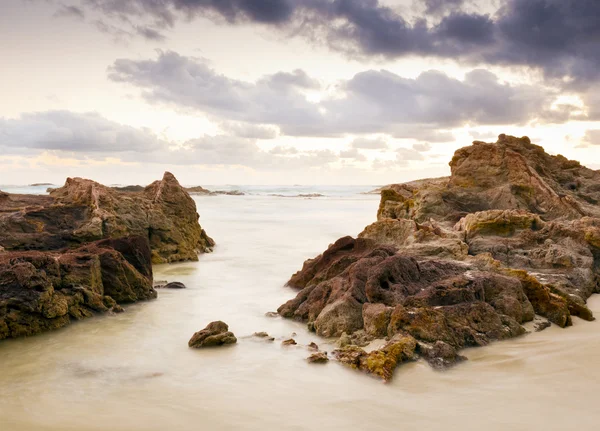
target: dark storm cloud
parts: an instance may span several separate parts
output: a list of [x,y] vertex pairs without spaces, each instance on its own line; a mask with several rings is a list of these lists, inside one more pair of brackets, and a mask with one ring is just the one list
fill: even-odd
[[598,79],[600,64],[600,0],[579,0],[575,1],[557,0],[511,0],[501,9],[496,23],[499,45],[486,57],[490,62],[513,64],[523,64],[540,67],[551,76],[560,78],[568,76],[578,81],[589,81]]
[[83,0],[84,4],[111,16],[119,17],[123,20],[135,19],[149,22],[150,28],[173,27],[180,16],[192,17],[203,16],[229,23],[250,22],[277,26],[289,34],[305,36],[347,54],[393,58],[409,55],[417,55],[459,59],[473,63],[487,62],[492,64],[529,66],[541,68],[549,78],[568,78],[581,85],[597,80],[600,74],[600,50],[598,46],[600,35],[600,0],[503,0],[499,2],[502,6],[492,15],[466,11],[465,6],[468,2],[457,0],[426,0],[424,16],[409,20],[396,10],[376,0],[112,0]]
[[425,7],[425,12],[428,14],[438,14],[443,13],[449,10],[457,9],[461,7],[466,0],[417,0],[416,3],[418,4],[423,3]]
[[[161,52],[155,60],[117,60],[109,70],[109,77],[114,81],[132,84],[140,89],[144,98],[149,102],[169,104],[181,109],[189,109],[208,114],[218,119],[258,124],[269,124],[278,126],[284,134],[299,136],[337,136],[345,134],[387,133],[399,138],[418,129],[431,136],[431,129],[459,127],[466,124],[481,125],[524,124],[534,119],[544,122],[558,119],[568,121],[570,113],[568,106],[559,111],[548,110],[557,95],[545,88],[523,85],[512,85],[502,82],[493,73],[483,70],[475,70],[467,74],[463,80],[455,79],[439,71],[424,72],[416,78],[404,78],[384,70],[371,70],[357,74],[352,79],[338,82],[336,96],[313,103],[308,100],[306,90],[318,89],[320,85],[303,71],[283,72],[265,76],[253,83],[232,79],[216,72],[203,60],[182,56],[174,52]],[[434,135],[426,140],[435,141]]]

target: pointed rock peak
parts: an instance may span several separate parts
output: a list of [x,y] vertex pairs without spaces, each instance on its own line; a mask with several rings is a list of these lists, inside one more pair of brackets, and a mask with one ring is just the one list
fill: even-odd
[[163,177],[162,181],[164,182],[171,183],[179,185],[179,183],[175,176],[170,172],[166,171],[163,176]]

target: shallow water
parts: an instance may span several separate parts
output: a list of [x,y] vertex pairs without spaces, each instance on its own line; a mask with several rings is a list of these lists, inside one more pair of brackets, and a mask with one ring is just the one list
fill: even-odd
[[[296,293],[282,285],[306,258],[313,257],[342,235],[354,235],[375,218],[378,196],[359,196],[322,199],[290,199],[261,196],[196,197],[203,227],[219,242],[214,254],[201,256],[200,262],[155,267],[155,278],[184,282],[189,289],[178,291],[160,290],[158,300],[129,306],[126,313],[89,319],[58,331],[26,339],[0,342],[0,431],[50,430],[54,431],[263,430],[386,430],[397,429],[454,430],[565,430],[575,426],[595,429],[600,419],[597,403],[600,382],[600,323],[576,321],[573,328],[562,330],[555,327],[517,339],[466,351],[469,361],[447,372],[435,372],[421,361],[399,368],[392,383],[385,384],[332,362],[323,366],[306,364],[306,347],[281,347],[280,341],[296,333],[300,345],[315,341],[328,351],[333,348],[306,331],[302,324],[264,316]],[[193,333],[218,318],[227,322],[240,341],[235,346],[209,350],[191,350],[186,344]],[[273,343],[246,337],[257,331],[266,331],[278,339]],[[589,301],[592,309],[600,316],[600,296]]]

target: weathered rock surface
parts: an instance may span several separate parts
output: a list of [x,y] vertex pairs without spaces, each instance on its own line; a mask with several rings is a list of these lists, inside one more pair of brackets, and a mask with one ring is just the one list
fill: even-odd
[[91,243],[77,249],[58,252],[20,251],[0,253],[0,339],[34,335],[45,331],[62,327],[74,320],[90,317],[99,312],[123,311],[119,305],[153,298],[157,295],[152,285],[151,251],[146,237],[129,237],[118,239],[107,239]]
[[214,242],[199,225],[195,203],[173,175],[167,172],[162,179],[151,184],[140,191],[120,191],[82,178],[69,178],[63,187],[51,191],[49,196],[16,195],[4,194],[0,199],[0,243],[6,250],[56,250],[68,247],[77,247],[85,243],[105,238],[117,238],[127,236],[143,236],[148,237],[152,251],[152,262],[159,263],[192,260],[197,260],[197,253],[210,251]]
[[380,378],[387,382],[392,378],[395,369],[400,363],[414,360],[418,357],[415,353],[417,346],[417,342],[413,337],[406,335],[398,334],[389,341],[385,346],[378,350],[367,352],[361,348],[353,345],[332,352],[338,361],[352,368],[357,369]]
[[326,352],[316,352],[318,353],[314,353],[307,358],[308,363],[323,364],[329,362],[329,360],[328,356]]
[[[200,227],[194,201],[180,185],[172,174],[166,172],[163,179],[143,188],[136,186],[118,190],[81,178],[68,179],[63,187],[51,191],[49,196],[17,195],[0,192],[0,339],[31,335],[64,326],[74,319],[89,317],[98,312],[124,311],[119,305],[157,297],[153,285],[151,264],[184,260],[196,260],[198,252],[210,251],[214,243]],[[182,288],[181,283],[167,286]]]
[[[416,181],[382,188],[377,222],[365,228],[358,238],[343,237],[317,258],[306,261],[301,271],[293,275],[288,284],[300,290],[297,296],[278,309],[281,316],[307,322],[308,328],[325,337],[339,337],[346,332],[348,339],[410,337],[416,339],[415,355],[421,355],[437,368],[450,366],[463,360],[457,352],[464,347],[485,345],[491,341],[515,337],[527,332],[521,325],[539,315],[561,327],[572,325],[572,315],[592,321],[592,312],[584,305],[589,295],[600,292],[600,174],[562,156],[550,156],[527,139],[501,135],[495,144],[477,142],[456,152],[451,162],[452,177]],[[386,358],[390,348],[368,353],[351,344],[338,353],[338,360],[387,379],[392,362],[375,372],[368,364],[369,357]]]
[[219,346],[231,344],[236,344],[237,339],[233,333],[229,331],[229,328],[227,324],[221,321],[216,321],[211,323],[204,329],[195,333],[189,341],[188,345],[192,348],[199,348]]

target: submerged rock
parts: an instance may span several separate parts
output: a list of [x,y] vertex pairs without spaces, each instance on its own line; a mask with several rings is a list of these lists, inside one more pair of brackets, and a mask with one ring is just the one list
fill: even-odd
[[291,277],[287,285],[299,289],[298,295],[277,309],[281,316],[305,322],[320,336],[341,338],[340,360],[365,370],[368,354],[352,344],[371,338],[392,338],[398,335],[413,337],[420,344],[416,352],[437,368],[443,368],[461,361],[460,349],[518,336],[526,332],[522,324],[533,320],[536,314],[561,327],[572,325],[572,315],[589,321],[594,318],[585,303],[590,295],[600,291],[600,174],[562,156],[550,156],[527,139],[501,135],[495,144],[477,142],[456,152],[451,162],[452,177],[416,181],[382,188],[377,220],[356,238],[342,237],[318,257],[306,261],[302,269]]
[[170,282],[163,286],[163,288],[168,289],[185,289],[186,287],[183,283],[179,282]]
[[227,324],[221,321],[216,321],[211,323],[204,329],[194,334],[188,343],[189,347],[194,348],[199,348],[219,346],[231,344],[235,344],[238,340],[233,333],[229,331],[229,328]]

